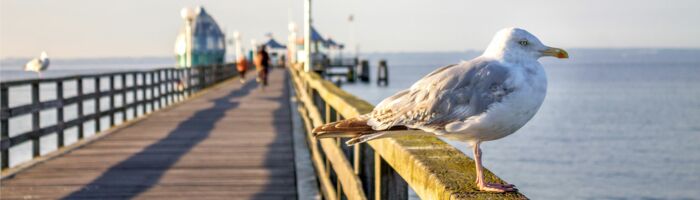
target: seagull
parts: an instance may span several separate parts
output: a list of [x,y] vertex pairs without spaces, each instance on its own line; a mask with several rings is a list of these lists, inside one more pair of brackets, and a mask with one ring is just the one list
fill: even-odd
[[435,70],[416,82],[408,89],[401,91],[381,101],[370,113],[317,127],[313,131],[315,138],[352,137],[345,144],[352,145],[376,139],[403,135],[428,134],[454,140],[466,142],[472,147],[476,166],[476,184],[479,190],[491,192],[507,192],[518,191],[512,184],[485,183],[484,178],[480,146],[482,142],[496,140],[514,133],[528,122],[539,109],[546,95],[547,81],[545,72],[538,58],[551,56],[562,59],[569,57],[565,50],[544,45],[536,36],[521,28],[506,28],[498,31],[482,55],[471,60],[446,66]]
[[38,73],[39,78],[41,78],[41,72],[47,69],[49,65],[50,62],[48,56],[46,52],[42,52],[40,56],[40,58],[35,58],[31,60],[26,64],[25,65],[24,70],[27,71],[32,71]]

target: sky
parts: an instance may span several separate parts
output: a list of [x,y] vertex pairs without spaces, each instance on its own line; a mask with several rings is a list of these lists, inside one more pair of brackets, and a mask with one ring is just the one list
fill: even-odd
[[[361,52],[403,52],[483,50],[495,32],[504,27],[520,27],[530,31],[548,45],[565,48],[700,48],[700,1],[694,0],[585,0],[551,1],[494,0],[484,1],[450,0],[313,0],[313,25],[325,36],[344,43],[351,49],[358,43]],[[282,42],[286,41],[288,21],[294,21],[301,27],[303,16],[303,0],[254,0],[208,1],[136,0],[104,1],[82,0],[0,0],[0,58],[17,58],[36,57],[44,49],[54,58],[145,57],[174,55],[173,50],[176,35],[184,23],[180,17],[180,8],[201,5],[215,18],[226,34],[238,30],[246,42],[252,39],[263,41],[268,32]],[[347,21],[350,15],[354,16],[354,22]]]

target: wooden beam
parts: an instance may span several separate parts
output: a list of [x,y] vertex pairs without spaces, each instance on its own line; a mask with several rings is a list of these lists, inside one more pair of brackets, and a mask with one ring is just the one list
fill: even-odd
[[[40,84],[39,82],[35,82],[31,84],[31,95],[32,105],[38,106],[40,102]],[[40,110],[35,110],[37,111],[32,112],[31,117],[32,115],[32,130],[35,131],[40,129]],[[40,155],[40,137],[32,137],[33,155],[33,157],[39,157]]]

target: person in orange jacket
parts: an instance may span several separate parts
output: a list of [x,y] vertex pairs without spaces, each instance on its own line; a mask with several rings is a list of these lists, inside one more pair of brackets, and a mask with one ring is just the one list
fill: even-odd
[[237,56],[236,64],[236,68],[240,77],[240,81],[241,83],[245,83],[245,75],[247,71],[248,67],[248,60],[244,57],[246,56]]

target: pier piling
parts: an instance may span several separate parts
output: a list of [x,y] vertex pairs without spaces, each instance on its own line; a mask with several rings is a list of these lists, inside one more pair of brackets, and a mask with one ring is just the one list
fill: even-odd
[[378,64],[377,71],[377,84],[380,86],[388,86],[389,82],[389,78],[387,62],[386,60],[380,60]]

